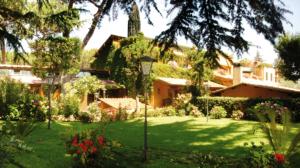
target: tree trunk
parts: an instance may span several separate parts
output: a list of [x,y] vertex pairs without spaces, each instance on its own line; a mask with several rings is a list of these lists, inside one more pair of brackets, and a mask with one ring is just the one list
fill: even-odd
[[96,13],[94,15],[94,19],[93,17],[92,23],[90,27],[88,32],[84,38],[81,48],[84,49],[87,44],[92,36],[98,23],[100,18],[102,17],[103,13],[103,8],[99,7],[98,8],[98,9]]
[[5,40],[3,36],[1,36],[0,39],[0,45],[2,58],[1,62],[2,64],[6,64],[6,53],[5,44]]
[[[69,29],[65,29],[63,33],[63,37],[67,37],[68,38],[70,34],[70,30]],[[68,9],[69,10],[71,10],[73,8],[74,0],[69,0]]]

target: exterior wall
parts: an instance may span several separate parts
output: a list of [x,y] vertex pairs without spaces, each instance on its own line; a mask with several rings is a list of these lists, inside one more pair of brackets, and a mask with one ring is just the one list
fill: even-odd
[[273,68],[268,67],[264,67],[263,70],[263,75],[264,79],[263,77],[264,81],[270,82],[274,82],[273,83],[277,80],[275,79],[276,77],[275,69]]
[[161,81],[157,80],[153,82],[153,91],[151,95],[151,104],[154,108],[158,107],[162,107],[168,103],[171,103],[173,98],[174,99],[177,95],[177,94],[182,92],[184,87],[185,86],[173,86]]
[[258,98],[288,98],[290,97],[288,93],[286,93],[274,90],[252,86],[246,85],[241,85],[234,88],[226,90],[220,93],[219,96],[232,97],[241,97]]
[[233,71],[233,85],[239,84],[242,80],[242,67],[238,66],[234,66]]
[[153,103],[151,103],[154,108],[158,107],[162,107],[163,106],[163,102],[165,99],[169,98],[168,92],[170,88],[171,87],[167,84],[163,82],[159,81],[154,81],[153,85],[152,102]]

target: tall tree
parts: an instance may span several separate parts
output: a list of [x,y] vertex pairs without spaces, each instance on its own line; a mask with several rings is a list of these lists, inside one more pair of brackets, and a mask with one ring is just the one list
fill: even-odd
[[218,53],[228,57],[223,51],[221,47],[227,47],[240,54],[248,49],[249,44],[243,36],[244,30],[244,24],[248,24],[259,33],[263,34],[265,38],[275,45],[275,38],[282,33],[284,33],[284,30],[282,22],[287,20],[283,15],[290,12],[284,8],[284,3],[280,0],[198,0],[168,0],[166,4],[171,4],[171,8],[167,13],[177,12],[175,17],[169,24],[169,28],[156,37],[156,43],[164,44],[167,48],[175,43],[178,35],[184,36],[185,38],[190,39],[195,46],[200,49],[206,49],[205,57],[209,59],[214,65],[218,65]]
[[130,14],[129,13],[128,26],[128,37],[131,36],[133,36],[140,32],[140,27],[141,27],[139,11],[137,4],[134,1],[133,3]]
[[60,76],[68,72],[75,67],[79,67],[80,51],[80,40],[75,38],[51,37],[47,37],[49,38],[41,39],[37,40],[36,42],[31,44],[31,49],[33,50],[32,54],[35,56],[35,60],[33,61],[34,73],[44,79],[52,80],[50,84],[49,83],[48,94],[49,107],[48,114],[48,129],[50,129],[51,113],[51,94],[53,90],[55,84],[59,83]]
[[32,37],[33,33],[32,25],[35,24],[32,22],[36,21],[36,15],[32,12],[30,12],[23,7],[26,6],[26,1],[22,0],[10,1],[4,0],[0,0],[0,46],[2,58],[1,61],[4,65],[6,62],[6,47],[12,48],[15,52],[16,57],[14,58],[20,58],[24,59],[22,53],[24,50],[21,44],[20,40],[25,38]]
[[285,78],[289,80],[296,81],[300,79],[300,35],[290,36],[292,35],[285,35],[280,38],[279,41],[276,46],[276,49],[280,58],[277,63],[277,66],[280,71],[280,72]]

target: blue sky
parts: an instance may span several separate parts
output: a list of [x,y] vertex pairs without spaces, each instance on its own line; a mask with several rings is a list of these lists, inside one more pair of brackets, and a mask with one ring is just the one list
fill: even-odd
[[[95,32],[93,36],[86,47],[86,49],[99,48],[106,39],[112,34],[123,36],[127,36],[127,23],[128,17],[123,13],[119,13],[116,20],[110,19],[112,18],[105,17],[100,26]],[[262,35],[258,35],[255,31],[246,26],[244,36],[251,44],[256,45],[251,47],[248,53],[243,54],[242,58],[248,58],[252,59],[258,51],[264,60],[269,63],[273,63],[274,59],[278,57],[272,45],[267,41],[266,41]],[[162,17],[157,12],[153,11],[151,14],[151,17],[154,24],[153,26],[148,24],[143,14],[141,14],[141,30],[145,36],[154,38],[154,37],[167,28],[167,24],[170,19],[165,16],[164,12]],[[285,23],[285,27],[286,31],[293,34],[300,33],[300,0],[283,0],[289,10],[293,12],[293,14],[287,14],[286,17],[294,25],[292,26]],[[82,16],[83,21],[84,19],[84,24],[78,29],[73,32],[71,36],[76,36],[83,39],[87,31],[92,19],[93,15],[92,13],[88,13]],[[190,46],[191,44],[183,38],[179,38],[178,44]],[[92,6],[88,6],[90,9],[95,10]],[[160,3],[159,6],[164,4],[165,3]],[[229,52],[229,54],[235,54],[230,52]]]

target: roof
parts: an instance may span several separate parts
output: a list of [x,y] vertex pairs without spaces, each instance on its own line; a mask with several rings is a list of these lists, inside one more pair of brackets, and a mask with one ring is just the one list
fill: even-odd
[[[136,105],[136,100],[132,98],[102,98],[98,99],[102,102],[103,102],[112,107],[118,109],[121,107],[121,108],[125,108],[126,110],[130,110],[135,109]],[[144,107],[144,104],[142,103],[140,103],[140,107]]]
[[226,86],[210,81],[206,81],[208,82],[204,82],[204,85],[207,85],[208,83],[208,87],[211,88],[225,88]]
[[157,80],[164,82],[170,85],[183,86],[185,86],[190,85],[190,81],[185,79],[176,78],[172,78],[158,77]]
[[19,65],[5,64],[0,64],[0,69],[8,69],[23,70],[31,70],[32,68],[32,66],[28,65]]
[[280,91],[282,92],[295,93],[300,94],[300,90],[298,89],[290,88],[277,85],[273,83],[269,83],[261,81],[253,80],[247,80],[249,81],[244,81],[238,84],[222,89],[212,92],[212,94],[223,92],[230,89],[238,87],[242,85],[246,85],[258,87],[263,88],[274,90]]
[[9,76],[10,78],[21,82],[21,83],[28,84],[39,84],[43,83],[42,79],[35,76],[26,76],[16,75],[12,75],[14,76]]

